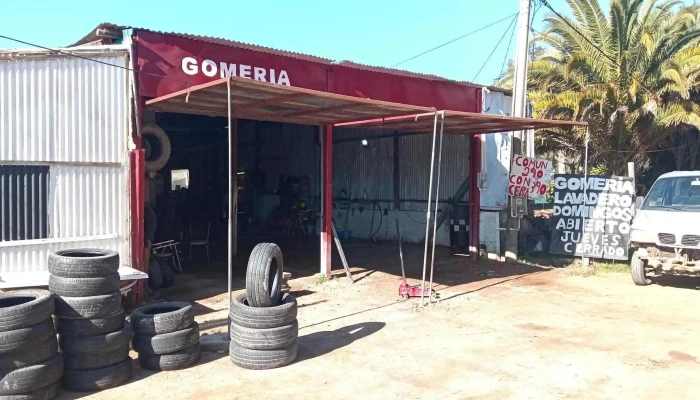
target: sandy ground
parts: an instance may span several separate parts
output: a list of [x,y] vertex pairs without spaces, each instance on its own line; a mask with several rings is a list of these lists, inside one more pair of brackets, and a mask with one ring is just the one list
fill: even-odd
[[[226,354],[205,353],[198,365],[186,370],[171,372],[145,372],[134,362],[134,377],[125,385],[99,393],[83,394],[64,392],[58,399],[250,399],[273,398],[308,399],[565,399],[695,399],[700,388],[696,378],[700,373],[700,321],[698,293],[688,281],[641,287],[634,286],[628,274],[605,274],[589,277],[573,276],[565,270],[549,270],[484,261],[477,263],[439,251],[435,277],[441,301],[422,310],[420,300],[398,301],[396,293],[400,274],[395,245],[350,244],[345,248],[357,281],[353,286],[342,276],[318,286],[311,274],[314,260],[285,258],[287,266],[299,277],[290,282],[299,302],[299,358],[290,366],[270,371],[248,371],[233,365]],[[225,331],[227,304],[223,271],[199,271],[178,276],[178,286],[162,294],[164,298],[196,301],[197,320],[206,333]],[[422,247],[408,247],[409,278],[420,277]],[[233,285],[237,290],[243,288],[243,271],[239,268]]]

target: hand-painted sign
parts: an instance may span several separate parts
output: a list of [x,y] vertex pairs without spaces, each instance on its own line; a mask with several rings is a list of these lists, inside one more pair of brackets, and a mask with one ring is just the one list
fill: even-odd
[[584,181],[584,175],[576,174],[555,175],[554,182],[555,191],[552,217],[555,225],[550,244],[550,253],[597,258],[627,260],[630,225],[633,217],[634,183],[633,178],[613,176],[589,176]]
[[545,199],[548,185],[551,179],[552,164],[550,161],[531,158],[520,155],[515,155],[512,162],[509,179],[508,194],[515,197],[528,197],[532,199],[539,200]]

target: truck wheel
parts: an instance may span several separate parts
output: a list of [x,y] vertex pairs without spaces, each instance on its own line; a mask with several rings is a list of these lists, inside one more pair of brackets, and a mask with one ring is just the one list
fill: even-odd
[[631,263],[631,273],[633,281],[636,285],[641,286],[645,286],[651,284],[651,280],[647,278],[646,273],[646,267],[647,263],[639,257],[638,252],[635,251],[632,256]]

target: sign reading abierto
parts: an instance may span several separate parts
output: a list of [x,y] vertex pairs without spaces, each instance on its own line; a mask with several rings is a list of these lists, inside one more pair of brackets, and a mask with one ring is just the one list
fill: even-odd
[[[550,253],[597,258],[624,260],[628,258],[629,231],[633,216],[634,192],[634,178],[613,176],[588,176],[586,181],[581,174],[565,174],[554,176],[554,205],[552,214],[555,225],[550,244]],[[584,187],[586,187],[586,192],[584,197]]]
[[551,179],[552,164],[550,161],[531,158],[520,155],[515,155],[512,162],[509,179],[508,194],[515,197],[528,197],[535,200],[541,200],[545,199],[548,185]]

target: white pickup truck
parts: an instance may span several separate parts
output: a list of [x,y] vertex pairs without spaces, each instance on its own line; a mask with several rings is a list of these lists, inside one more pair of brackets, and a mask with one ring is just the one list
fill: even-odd
[[649,285],[653,277],[665,274],[675,275],[700,276],[700,171],[680,171],[664,174],[658,178],[645,198],[637,199],[637,204],[641,204],[636,213],[630,230],[630,245],[633,252],[631,263],[631,273],[634,283],[638,285]]

